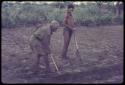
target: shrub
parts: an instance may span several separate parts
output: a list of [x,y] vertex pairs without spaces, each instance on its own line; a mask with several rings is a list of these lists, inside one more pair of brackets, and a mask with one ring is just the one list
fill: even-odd
[[[2,5],[2,27],[13,27],[24,24],[22,25],[34,24],[32,25],[39,23],[44,23],[52,21],[54,19],[62,23],[64,16],[64,9],[62,8],[57,8],[60,6],[46,5],[42,4],[38,5],[39,4],[34,4],[26,3],[22,4],[18,2],[19,3],[13,3],[3,2]],[[118,24],[122,24],[123,22],[123,15],[119,16],[121,17],[116,17],[113,11],[109,11],[111,10],[107,9],[106,13],[103,13],[103,9],[102,11],[96,4],[89,4],[87,5],[81,5],[76,7],[73,14],[74,14],[75,21],[81,25],[89,26],[94,25],[107,25],[116,23]]]

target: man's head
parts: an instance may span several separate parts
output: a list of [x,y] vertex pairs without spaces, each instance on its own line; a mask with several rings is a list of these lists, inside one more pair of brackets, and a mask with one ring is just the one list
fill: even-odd
[[69,4],[67,7],[68,12],[73,12],[74,8],[75,8],[73,4]]
[[50,25],[53,32],[57,30],[58,29],[60,25],[58,24],[60,23],[55,20],[51,21],[51,24]]

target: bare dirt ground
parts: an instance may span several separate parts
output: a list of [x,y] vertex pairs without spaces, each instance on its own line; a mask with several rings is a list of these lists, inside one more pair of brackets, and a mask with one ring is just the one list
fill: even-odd
[[[82,27],[78,27],[76,34],[77,39],[79,47],[79,50],[82,57],[83,65],[79,67],[79,63],[78,59],[75,55],[75,51],[74,40],[73,35],[71,41],[71,42],[69,46],[68,55],[71,59],[74,65],[74,67],[72,70],[70,65],[66,67],[63,68],[62,72],[64,72],[64,75],[59,76],[52,78],[43,78],[41,75],[42,73],[36,76],[34,75],[26,75],[28,74],[27,69],[32,65],[33,59],[32,60],[33,55],[31,54],[31,50],[28,44],[28,40],[33,31],[36,30],[35,27],[26,27],[11,29],[2,29],[2,82],[5,83],[80,83],[84,84],[97,83],[122,83],[123,81],[123,26],[113,26],[93,27],[89,28],[80,26]],[[52,35],[51,49],[57,64],[62,66],[63,62],[59,57],[60,56],[63,44],[63,32],[60,28],[57,32]],[[51,66],[53,68],[53,72],[55,69],[51,59],[50,58]],[[43,63],[41,58],[41,65]]]

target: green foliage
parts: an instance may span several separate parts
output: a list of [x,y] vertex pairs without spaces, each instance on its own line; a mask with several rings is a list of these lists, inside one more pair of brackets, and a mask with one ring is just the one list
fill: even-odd
[[[58,20],[61,24],[64,18],[64,10],[63,6],[61,9],[59,5],[63,5],[62,6],[65,4],[59,3],[54,5],[42,4],[34,4],[26,3],[22,4],[18,2],[19,3],[13,3],[3,2],[2,5],[2,27],[14,27],[20,25],[33,25],[39,23],[43,23],[52,21],[53,19]],[[114,10],[112,5],[111,7],[109,3],[110,9],[106,9],[106,12],[103,12],[103,10],[99,8],[97,4],[90,3],[87,5],[81,4],[81,5],[76,7],[73,14],[75,19],[78,24],[89,26],[94,25],[106,25],[114,23],[114,22],[117,23],[121,24],[123,21],[123,15],[119,16],[121,17],[116,17],[113,11],[111,10]]]

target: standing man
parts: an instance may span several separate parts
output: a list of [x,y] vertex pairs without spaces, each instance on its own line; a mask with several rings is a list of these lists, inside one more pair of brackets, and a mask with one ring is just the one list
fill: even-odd
[[62,54],[62,58],[67,59],[68,59],[67,54],[68,48],[70,41],[73,31],[74,29],[75,31],[74,24],[74,19],[72,14],[74,10],[74,5],[73,4],[69,4],[67,7],[67,8],[65,12],[64,22],[63,22],[65,27],[63,32],[64,38],[64,44]]
[[51,72],[49,60],[49,56],[51,52],[50,49],[50,42],[51,36],[53,33],[54,32],[59,28],[59,23],[57,21],[53,21],[47,26],[41,27],[35,31],[32,35],[30,39],[30,46],[32,50],[32,51],[35,56],[33,56],[34,58],[33,64],[34,62],[33,66],[32,66],[35,73],[39,70],[38,69],[40,62],[40,58],[41,56],[44,60],[46,68],[45,72],[48,73],[50,73]]

